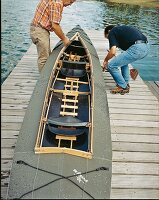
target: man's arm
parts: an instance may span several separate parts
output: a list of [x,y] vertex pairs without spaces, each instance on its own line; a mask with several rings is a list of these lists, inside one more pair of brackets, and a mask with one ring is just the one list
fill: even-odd
[[104,72],[107,68],[107,65],[109,60],[116,55],[116,49],[117,47],[116,46],[112,46],[110,50],[109,49],[108,53],[103,62],[103,66],[102,67]]
[[56,35],[62,40],[65,46],[67,46],[70,42],[69,38],[65,36],[65,35],[62,30],[60,25],[56,23],[52,23],[52,26]]

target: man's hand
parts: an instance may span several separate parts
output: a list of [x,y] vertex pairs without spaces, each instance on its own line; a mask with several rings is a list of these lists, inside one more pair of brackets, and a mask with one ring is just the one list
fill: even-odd
[[68,46],[70,42],[69,38],[67,37],[65,37],[63,41],[64,45],[64,46]]
[[69,37],[68,39],[67,35],[66,37],[62,30],[60,25],[56,23],[52,23],[52,26],[56,35],[63,41],[65,47],[66,46],[70,43]]
[[103,60],[105,61],[103,63],[102,70],[103,72],[107,70],[108,66],[108,61]]

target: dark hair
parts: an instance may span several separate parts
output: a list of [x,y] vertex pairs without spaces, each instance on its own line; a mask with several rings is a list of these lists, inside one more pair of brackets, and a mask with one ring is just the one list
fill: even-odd
[[114,27],[116,26],[114,25],[109,25],[105,28],[104,33],[105,35],[108,34],[109,31]]

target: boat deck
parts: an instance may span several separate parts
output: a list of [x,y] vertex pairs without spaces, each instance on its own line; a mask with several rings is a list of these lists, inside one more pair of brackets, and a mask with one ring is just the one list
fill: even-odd
[[[110,89],[116,85],[108,72],[104,72],[103,77],[105,81],[109,111],[113,152],[112,163],[112,174],[111,197],[113,199],[134,199],[132,198],[141,199],[159,199],[159,101],[146,84],[142,80],[139,76],[135,81],[131,80],[130,82],[131,90],[129,94],[121,95],[114,95],[110,94]],[[26,53],[2,85],[1,120],[1,151],[1,199],[6,199],[9,180],[9,176],[12,163],[12,159],[14,154],[14,150],[18,136],[28,104],[39,76],[37,65],[37,60],[36,47],[32,44]],[[92,41],[98,53],[101,63],[102,63],[108,44],[106,40],[104,39],[102,31],[86,30],[86,32]],[[59,39],[53,34],[51,38],[51,45],[54,46]]]

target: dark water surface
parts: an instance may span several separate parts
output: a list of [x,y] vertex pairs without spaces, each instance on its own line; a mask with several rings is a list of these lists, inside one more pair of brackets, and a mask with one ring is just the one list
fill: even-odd
[[[110,23],[117,24],[124,24],[136,26],[138,28],[146,35],[149,41],[150,47],[150,54],[145,58],[133,64],[139,71],[141,76],[143,80],[148,81],[155,81],[159,80],[159,13],[159,9],[151,8],[146,8],[138,6],[122,4],[111,3],[107,3],[106,0],[89,0],[85,1],[81,0],[76,2],[71,6],[64,8],[63,17],[61,24],[62,28],[72,29],[75,25],[80,24],[83,29],[88,29],[103,30],[106,25]],[[25,53],[31,44],[31,41],[29,33],[29,29],[30,23],[33,17],[36,6],[40,0],[1,0],[1,7],[2,5],[1,14],[1,45],[1,85],[9,74],[14,68]]]

